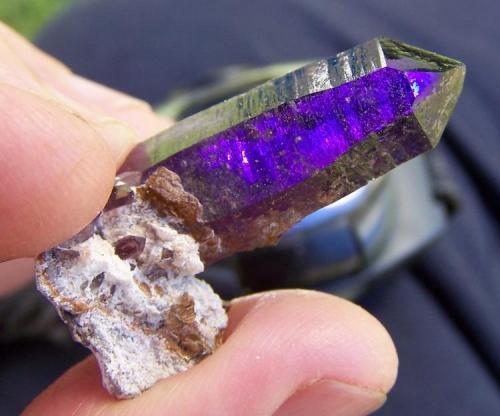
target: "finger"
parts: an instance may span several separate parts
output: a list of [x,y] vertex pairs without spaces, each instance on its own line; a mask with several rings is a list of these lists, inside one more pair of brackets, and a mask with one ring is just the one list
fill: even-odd
[[[233,304],[229,311],[230,318],[229,335],[224,344],[211,356],[185,373],[163,380],[134,400],[118,401],[107,395],[101,386],[95,360],[90,358],[71,369],[50,387],[29,406],[24,415],[46,414],[49,410],[51,415],[166,415],[271,415],[280,409],[294,411],[307,404],[314,408],[311,400],[323,397],[336,407],[331,409],[330,415],[362,415],[379,407],[395,380],[397,360],[393,344],[383,327],[372,317],[360,308],[346,301],[328,295],[303,291],[284,291],[243,299]],[[308,396],[306,388],[319,379],[325,384]]]
[[74,74],[69,74],[66,76],[53,81],[59,91],[91,109],[102,113],[125,122],[135,129],[140,139],[144,139],[148,138],[173,124],[173,121],[156,115],[148,103],[102,85]]
[[385,401],[385,395],[378,391],[374,391],[367,388],[330,380],[318,380],[307,386],[301,388],[278,409],[272,416],[306,416],[310,415],[319,416],[363,416],[367,415],[381,407]]
[[19,259],[11,260],[0,264],[0,298],[26,284],[33,279],[34,273],[34,260],[31,258],[21,258]]
[[8,45],[13,52],[15,52],[19,59],[32,69],[32,74],[37,74],[40,79],[47,79],[55,74],[61,75],[70,72],[69,68],[53,57],[32,45],[29,41],[20,35],[7,25],[0,21],[0,39]]
[[[78,205],[78,210],[72,210],[72,205],[66,206],[73,214],[68,222],[66,217],[41,223],[39,218],[45,218],[47,207],[57,216],[64,203],[71,198],[71,192],[84,192],[89,189],[82,185],[90,181],[80,182],[78,188],[71,189],[72,181],[68,181],[64,190],[65,194],[53,198],[48,191],[46,199],[52,198],[50,204],[38,204],[39,199],[33,187],[42,193],[42,188],[57,191],[64,179],[59,173],[58,180],[48,183],[49,174],[32,181],[26,171],[36,172],[37,164],[31,162],[36,158],[43,157],[60,144],[72,145],[66,136],[76,134],[75,128],[80,124],[87,124],[92,136],[102,143],[104,139],[109,147],[104,152],[96,151],[95,140],[87,140],[83,147],[95,149],[86,156],[91,158],[100,158],[101,166],[106,160],[106,154],[110,151],[114,159],[111,170],[122,162],[134,142],[168,126],[169,122],[156,116],[148,105],[141,101],[78,77],[58,61],[32,45],[0,21],[0,87],[15,87],[14,95],[25,96],[32,103],[38,100],[37,109],[49,105],[64,118],[74,118],[72,132],[65,131],[57,116],[39,130],[34,132],[31,137],[17,140],[20,131],[15,131],[18,119],[23,124],[31,121],[35,118],[42,124],[41,116],[52,111],[35,111],[27,117],[23,116],[24,107],[13,107],[13,102],[1,107],[0,124],[2,137],[0,162],[7,159],[14,163],[18,154],[24,153],[23,162],[32,161],[19,164],[9,176],[0,178],[0,207],[4,216],[0,223],[3,240],[0,246],[0,261],[20,255],[35,255],[41,246],[45,248],[58,242],[58,236],[68,236],[67,230],[80,230],[95,214],[95,208],[89,211],[89,206],[102,206],[102,192],[95,195],[86,194],[96,199]],[[0,264],[0,295],[25,283],[27,277],[33,274],[31,259]],[[44,173],[60,172],[61,164],[52,167],[51,161],[59,158],[56,152],[43,162]],[[58,154],[64,154],[66,167],[70,167],[68,161],[79,152],[83,158],[82,146],[78,149],[65,149]],[[100,178],[101,184],[93,189],[109,186],[109,176],[106,172]],[[18,205],[25,203],[30,193],[33,198],[30,202],[31,208],[17,210]],[[67,229],[43,231],[51,225],[65,223]],[[26,228],[36,220],[42,231],[38,235],[38,226],[31,231]],[[75,179],[85,168],[85,163],[73,171]],[[28,249],[30,242],[26,234],[35,235],[34,244]],[[36,217],[30,222],[24,215],[30,215],[36,209]],[[58,139],[48,144],[49,136],[59,135]],[[0,174],[9,170],[13,166],[3,165]],[[14,118],[9,125],[4,125],[4,120],[11,119],[14,113]],[[72,199],[75,205],[83,194]],[[45,138],[33,146],[41,135]],[[96,169],[95,176],[100,173],[103,169]],[[6,215],[15,211],[11,219]],[[122,121],[132,124],[132,129]],[[141,133],[140,138],[133,129]],[[25,198],[17,199],[21,195]]]
[[144,139],[171,125],[172,121],[159,116],[154,113],[149,104],[143,101],[73,74],[68,68],[54,58],[37,48],[10,28],[0,22],[0,37],[10,48],[10,52],[16,52],[16,58],[22,62],[30,72],[31,76],[55,89],[66,98],[71,100],[71,104],[78,107],[79,112],[84,113],[84,108],[122,121],[134,128],[140,138]]
[[[111,190],[116,169],[116,153],[125,154],[132,144],[128,131],[112,124],[100,126],[92,124],[58,103],[7,85],[0,85],[0,124],[2,137],[0,141],[0,233],[0,261],[20,257],[30,257],[72,236],[92,220],[105,204]],[[109,132],[107,139],[114,138],[113,146],[105,142],[101,133],[105,130]]]
[[2,58],[0,61],[0,83],[14,86],[20,89],[31,91],[38,91],[41,89],[39,83],[33,77],[32,72],[24,63],[14,51],[4,40],[0,33],[0,55]]
[[[136,143],[139,139],[135,130],[123,121],[110,115],[97,112],[92,108],[65,94],[46,81],[55,80],[60,83],[68,84],[68,79],[72,79],[74,75],[62,65],[39,50],[6,26],[0,23],[0,55],[3,59],[0,63],[0,85],[12,86],[19,90],[28,92],[50,102],[56,103],[59,107],[93,124],[93,128],[106,140],[114,155],[116,163],[120,164],[124,159],[129,148],[124,140],[125,135],[130,143]],[[112,100],[111,93],[107,100],[113,102],[118,100]]]

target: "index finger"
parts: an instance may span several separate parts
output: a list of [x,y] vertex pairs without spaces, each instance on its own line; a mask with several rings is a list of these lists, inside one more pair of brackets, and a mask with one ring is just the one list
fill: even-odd
[[36,94],[21,90],[13,86],[0,84],[0,251],[0,261],[20,257],[30,257],[70,237],[91,221],[104,205],[112,187],[116,169],[115,160],[109,147],[94,126],[66,108]]

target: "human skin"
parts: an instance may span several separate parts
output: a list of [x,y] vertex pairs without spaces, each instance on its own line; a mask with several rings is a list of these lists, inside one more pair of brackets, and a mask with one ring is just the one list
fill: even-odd
[[[185,373],[161,381],[148,391],[133,400],[116,401],[102,389],[95,359],[91,356],[69,370],[31,403],[25,411],[25,415],[165,415],[314,415],[367,415],[382,405],[396,378],[397,356],[391,339],[381,324],[360,307],[331,295],[301,290],[267,292],[233,300],[229,308],[229,324],[224,343],[213,355]],[[146,103],[74,75],[63,65],[34,47],[6,26],[0,25],[0,263],[0,295],[5,294],[26,282],[33,274],[33,256],[72,236],[92,220],[105,204],[110,193],[117,168],[133,145],[169,125],[169,121],[157,117]]]

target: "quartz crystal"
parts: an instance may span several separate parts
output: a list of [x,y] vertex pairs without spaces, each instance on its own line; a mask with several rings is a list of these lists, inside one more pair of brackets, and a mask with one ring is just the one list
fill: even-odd
[[212,261],[229,254],[275,243],[283,232],[306,215],[344,196],[406,161],[432,148],[437,144],[459,96],[466,68],[460,62],[392,40],[381,38],[367,42],[332,58],[317,61],[186,119],[135,149],[123,167],[122,171],[140,171],[145,179],[161,165],[180,175],[184,189],[196,197],[203,207],[202,219],[220,239],[220,251],[202,252],[205,261]]
[[465,70],[460,62],[389,39],[375,39],[331,58],[312,63],[190,117],[136,147],[123,166],[108,204],[94,222],[72,239],[40,255],[37,264],[37,283],[40,290],[55,306],[75,338],[94,352],[101,368],[104,386],[117,398],[133,397],[154,384],[157,380],[187,369],[214,351],[221,342],[227,319],[221,300],[208,285],[194,277],[207,264],[235,252],[274,244],[287,229],[308,214],[335,201],[406,161],[434,147],[438,142],[461,91]]

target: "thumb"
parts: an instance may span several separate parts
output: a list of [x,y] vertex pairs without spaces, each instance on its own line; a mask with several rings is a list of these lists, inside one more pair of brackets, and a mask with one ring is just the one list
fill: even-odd
[[113,184],[117,163],[130,148],[135,140],[134,133],[117,123],[89,121],[59,102],[6,84],[0,86],[0,197],[0,261],[21,257],[30,257],[72,236],[90,222],[105,205]]
[[289,290],[255,295],[233,301],[229,309],[229,323],[226,333],[227,339],[216,352],[188,371],[161,381],[135,399],[118,401],[109,396],[101,386],[95,359],[90,358],[72,368],[37,398],[26,410],[24,415],[65,415],[84,416],[139,415],[158,416],[162,415],[217,416],[284,416],[362,416],[374,411],[384,403],[385,396],[394,383],[397,370],[397,356],[390,337],[378,321],[360,308],[344,300],[316,292]]
[[306,386],[301,388],[288,399],[273,416],[302,416],[306,415],[325,416],[364,416],[376,410],[384,404],[386,396],[382,391],[376,391],[363,387],[337,381],[324,379],[316,381]]

